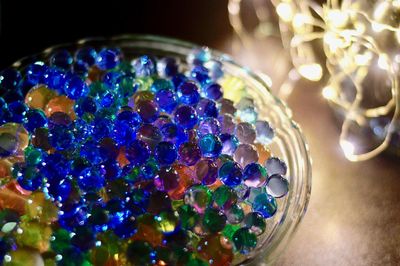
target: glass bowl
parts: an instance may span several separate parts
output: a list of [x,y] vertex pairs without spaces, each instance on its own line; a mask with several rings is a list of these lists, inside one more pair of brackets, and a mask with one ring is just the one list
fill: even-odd
[[[266,232],[262,236],[256,249],[249,254],[235,259],[234,264],[248,265],[253,264],[272,264],[283,251],[289,239],[290,239],[306,210],[311,190],[311,162],[307,144],[298,125],[291,118],[291,111],[277,98],[271,94],[266,76],[259,75],[236,63],[228,56],[219,52],[210,50],[212,58],[221,61],[225,74],[237,77],[244,82],[245,88],[242,86],[239,96],[234,99],[235,103],[242,97],[252,97],[259,114],[259,118],[270,122],[275,130],[275,137],[269,147],[273,155],[281,158],[287,163],[288,169],[287,177],[290,183],[289,193],[285,197],[277,199],[278,207],[277,213],[273,217],[268,219]],[[65,49],[72,52],[84,46],[91,46],[98,49],[105,47],[117,47],[121,49],[125,58],[131,59],[139,55],[147,54],[155,56],[173,56],[185,60],[188,54],[195,48],[200,48],[200,46],[174,39],[148,35],[123,35],[107,39],[103,38],[97,38],[83,39],[73,44],[64,44],[51,47],[38,54],[24,58],[14,63],[12,67],[21,69],[36,61],[47,61],[52,53],[60,49]]]

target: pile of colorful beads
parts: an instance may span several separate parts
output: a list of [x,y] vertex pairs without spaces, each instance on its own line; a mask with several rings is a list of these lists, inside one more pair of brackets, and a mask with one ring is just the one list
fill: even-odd
[[272,157],[266,146],[273,140],[274,132],[268,122],[259,120],[252,98],[244,97],[236,105],[228,97],[230,81],[236,78],[225,75],[223,65],[212,57],[206,48],[195,49],[188,55],[186,63],[177,58],[143,55],[130,60],[117,48],[96,49],[84,46],[73,54],[66,50],[55,51],[47,62],[38,61],[20,70],[6,69],[0,73],[0,258],[4,265],[227,265],[234,263],[236,257],[250,254],[261,245],[260,240],[268,225],[268,220],[278,209],[276,198],[284,197],[289,189],[286,164],[278,158]]

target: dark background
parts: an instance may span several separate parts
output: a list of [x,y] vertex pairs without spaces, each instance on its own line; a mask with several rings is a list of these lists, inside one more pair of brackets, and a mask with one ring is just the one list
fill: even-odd
[[81,38],[100,36],[110,36],[127,33],[144,33],[170,36],[183,39],[201,44],[213,46],[220,40],[224,39],[231,31],[227,16],[227,0],[161,0],[89,1],[38,1],[0,0],[0,69],[4,68],[20,58],[40,51],[52,45],[68,42],[73,42]]

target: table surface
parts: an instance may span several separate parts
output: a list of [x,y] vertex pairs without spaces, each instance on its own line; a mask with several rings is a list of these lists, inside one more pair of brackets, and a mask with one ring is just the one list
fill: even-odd
[[[312,191],[308,210],[286,250],[277,261],[276,265],[400,265],[400,159],[381,156],[366,162],[352,163],[344,159],[338,144],[339,128],[328,106],[321,96],[321,85],[301,80],[287,99],[288,106],[293,110],[294,118],[301,126],[308,141],[313,159],[313,170]],[[112,27],[105,28],[111,20],[98,21],[100,27],[93,27],[89,20],[102,12],[107,12],[108,5],[99,5],[99,10],[85,21],[85,16],[79,21],[77,31],[71,31],[70,12],[74,5],[67,5],[68,12],[47,13],[59,17],[60,30],[50,35],[44,31],[33,31],[36,37],[33,48],[36,52],[55,42],[73,41],[78,38],[93,35],[113,35],[126,32],[143,32],[166,35],[189,40],[210,46],[232,54],[237,60],[254,68],[260,69],[269,74],[276,70],[280,75],[272,75],[274,82],[279,83],[287,77],[288,61],[284,50],[279,50],[279,40],[273,39],[267,43],[258,41],[255,49],[232,48],[237,42],[228,21],[226,0],[196,0],[191,1],[142,1],[141,8],[117,10]],[[12,6],[12,1],[3,2],[4,23],[1,38],[3,67],[22,56],[30,53],[31,46],[24,45],[21,49],[10,49],[16,45],[26,43],[32,36],[30,28],[40,28],[43,22],[39,12],[44,12],[36,0],[31,7],[36,12],[20,11],[18,5]],[[29,22],[32,27],[14,32],[11,27],[14,20]],[[141,15],[148,11],[157,13],[144,23]],[[9,55],[4,51],[15,51]]]

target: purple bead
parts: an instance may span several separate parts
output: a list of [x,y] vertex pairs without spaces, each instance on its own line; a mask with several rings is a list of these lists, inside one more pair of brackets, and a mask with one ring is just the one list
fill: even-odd
[[158,91],[155,96],[155,100],[158,105],[162,111],[169,113],[170,113],[174,110],[178,103],[177,102],[177,97],[175,93],[171,90],[163,89],[159,91]]
[[186,129],[190,129],[194,127],[197,123],[198,119],[196,110],[192,107],[188,105],[181,105],[176,109],[174,117],[176,123]]
[[204,185],[209,185],[213,184],[216,180],[218,176],[218,168],[216,164],[212,160],[208,159],[203,159],[197,163],[196,166],[196,173],[197,181],[201,182]]
[[130,145],[126,147],[125,151],[126,157],[133,165],[140,165],[146,162],[150,155],[150,150],[147,144],[144,142],[140,140],[134,140]]
[[185,104],[192,105],[196,104],[199,101],[200,97],[199,90],[196,84],[192,82],[185,82],[178,87],[178,95],[181,102]]
[[167,167],[162,167],[157,174],[154,179],[154,183],[157,189],[161,191],[169,191],[176,188],[178,186],[179,176],[177,171],[173,168],[169,166]]
[[181,143],[188,141],[188,137],[185,131],[182,127],[177,125],[173,123],[170,123],[163,125],[160,129],[165,141],[169,141],[173,143],[174,143],[178,148]]
[[179,149],[179,160],[184,164],[188,166],[191,166],[195,164],[200,160],[201,156],[201,151],[197,144],[189,142],[185,142],[187,143],[182,144]]
[[239,140],[233,135],[225,133],[220,135],[220,139],[222,143],[223,147],[222,150],[222,154],[226,154],[232,156],[236,150],[239,144]]
[[136,138],[144,142],[149,146],[152,151],[158,143],[162,141],[162,136],[161,132],[158,128],[153,125],[149,124],[143,124],[138,130],[136,134]]
[[202,136],[208,134],[212,134],[219,135],[221,131],[220,126],[220,124],[218,120],[212,117],[209,117],[201,121],[198,127],[198,132],[199,136]]
[[233,134],[234,131],[236,126],[234,119],[235,118],[231,115],[226,113],[218,117],[221,127],[221,133]]
[[218,110],[215,102],[214,101],[209,99],[204,98],[200,100],[196,107],[196,110],[200,118],[212,117],[217,118],[218,116]]
[[216,100],[218,100],[222,97],[223,93],[222,88],[219,84],[215,83],[213,83],[209,85],[204,89],[205,96],[210,99],[218,101]]
[[158,106],[153,101],[147,100],[142,100],[137,104],[136,109],[137,113],[141,116],[142,120],[146,123],[150,123],[155,121],[157,118],[159,114]]
[[165,124],[167,124],[172,123],[172,119],[167,115],[160,115],[153,124],[154,125],[159,128],[161,129]]

